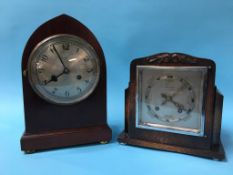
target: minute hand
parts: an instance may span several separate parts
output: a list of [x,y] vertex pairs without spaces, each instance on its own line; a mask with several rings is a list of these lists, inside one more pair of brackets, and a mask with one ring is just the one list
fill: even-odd
[[53,44],[53,48],[58,57],[64,68],[65,69],[67,69],[68,71],[68,69],[65,65],[62,59],[55,46]]

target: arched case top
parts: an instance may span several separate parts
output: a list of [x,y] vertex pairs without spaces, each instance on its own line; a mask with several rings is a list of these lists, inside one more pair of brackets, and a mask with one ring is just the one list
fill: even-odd
[[105,59],[103,51],[98,41],[94,35],[87,27],[77,20],[67,15],[63,14],[63,15],[58,16],[48,21],[37,28],[30,37],[25,47],[23,54],[22,65],[22,69],[25,70],[27,65],[28,59],[34,47],[41,41],[51,36],[59,34],[68,34],[75,35],[85,40],[86,41],[94,48],[98,55],[100,59],[102,65],[103,73],[104,75],[106,68]]

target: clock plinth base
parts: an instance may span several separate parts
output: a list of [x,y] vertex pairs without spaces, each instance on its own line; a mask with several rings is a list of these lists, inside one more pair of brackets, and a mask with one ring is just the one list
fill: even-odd
[[94,143],[99,143],[103,140],[107,142],[111,140],[111,134],[112,136],[111,129],[106,125],[100,125],[102,126],[85,127],[87,128],[72,129],[60,131],[56,131],[52,132],[35,134],[24,133],[21,139],[21,150],[26,152],[24,153],[30,153],[38,151],[51,149],[56,148],[72,146],[79,145]]
[[144,140],[130,138],[126,132],[122,132],[118,138],[118,142],[122,144],[128,144],[128,145],[144,147],[148,148],[161,150],[168,151],[176,152],[186,154],[202,157],[213,159],[222,160],[226,159],[225,158],[225,154],[223,146],[221,142],[220,143],[219,145],[214,146],[211,150],[197,149],[188,148],[179,146],[156,143]]

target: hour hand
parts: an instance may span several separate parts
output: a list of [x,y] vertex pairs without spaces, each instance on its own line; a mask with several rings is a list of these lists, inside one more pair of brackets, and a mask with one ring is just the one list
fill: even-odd
[[167,102],[172,100],[172,97],[166,94],[162,93],[161,96],[162,97],[165,99],[162,103],[161,105],[165,105]]
[[185,106],[173,100],[173,96],[170,96],[166,94],[162,93],[161,95],[164,99],[165,97],[165,101],[163,101],[161,105],[163,105],[167,103],[168,102],[170,102],[175,105],[178,109],[178,111],[188,111],[183,107]]
[[70,73],[68,72],[67,72],[66,68],[63,70],[64,71],[57,75],[51,75],[51,77],[49,81],[45,81],[44,84],[45,85],[46,85],[51,82],[57,82],[59,77],[64,74]]

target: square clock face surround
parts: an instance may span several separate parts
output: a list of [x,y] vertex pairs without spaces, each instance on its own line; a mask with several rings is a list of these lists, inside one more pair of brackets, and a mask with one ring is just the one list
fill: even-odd
[[207,87],[207,66],[181,66],[177,67],[167,66],[150,66],[138,65],[136,68],[136,76],[137,80],[136,89],[136,128],[168,132],[203,137],[204,135],[204,125],[205,121],[204,112],[204,93]]

